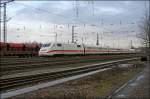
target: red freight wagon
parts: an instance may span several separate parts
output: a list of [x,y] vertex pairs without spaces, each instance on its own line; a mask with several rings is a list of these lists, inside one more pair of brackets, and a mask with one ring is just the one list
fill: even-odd
[[9,46],[13,48],[22,48],[23,46],[23,44],[15,43],[9,43]]
[[21,56],[19,57],[24,56],[33,56],[38,55],[38,52],[40,48],[38,44],[30,44],[16,43],[6,43],[0,42],[0,48],[1,46],[0,50],[1,54],[0,55],[3,56]]

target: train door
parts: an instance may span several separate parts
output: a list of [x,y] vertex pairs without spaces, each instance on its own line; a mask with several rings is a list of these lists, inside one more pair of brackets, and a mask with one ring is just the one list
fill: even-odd
[[64,54],[63,49],[64,51],[63,44],[61,43],[57,43],[56,46],[56,51],[57,53],[55,54]]
[[65,52],[65,50],[64,52],[65,48],[65,44],[62,44],[62,53],[64,56]]
[[85,54],[85,47],[83,43],[83,54]]

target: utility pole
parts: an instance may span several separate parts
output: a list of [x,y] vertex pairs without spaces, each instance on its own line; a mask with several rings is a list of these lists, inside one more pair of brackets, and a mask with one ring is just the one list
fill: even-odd
[[113,50],[114,48],[114,39],[113,41]]
[[82,38],[82,45],[83,43],[83,36]]
[[97,32],[97,40],[96,44],[98,47],[99,43],[99,34]]
[[2,18],[1,14],[2,12],[1,11],[2,5],[1,4],[1,0],[0,1],[0,42],[1,40],[1,34],[2,36],[1,25]]
[[3,22],[3,37],[4,43],[8,42],[7,41],[7,23],[8,19],[7,21],[6,8],[6,4],[11,2],[15,0],[8,0],[5,2],[0,2],[0,6],[1,8],[3,4],[3,21],[1,19],[0,21]]
[[74,26],[72,26],[72,43],[74,43]]
[[57,33],[56,31],[55,38],[55,42],[57,42]]
[[3,25],[3,35],[4,43],[8,41],[6,41],[7,37],[7,27],[6,23],[7,25],[6,20],[7,16],[6,15],[6,3],[4,3],[4,10],[3,14],[4,12],[3,16],[4,20]]
[[131,42],[130,48],[132,49],[133,48],[132,41],[131,39],[131,41],[130,44]]
[[79,0],[76,0],[76,15],[77,19],[79,16],[79,12],[78,5],[79,7],[78,1]]
[[118,43],[118,50],[119,48],[119,40],[117,41]]
[[75,37],[74,28],[78,26],[72,26],[72,43],[75,43],[74,39]]

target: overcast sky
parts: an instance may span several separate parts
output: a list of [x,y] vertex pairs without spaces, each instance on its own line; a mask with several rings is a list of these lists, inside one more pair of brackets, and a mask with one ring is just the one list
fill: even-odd
[[[11,19],[8,23],[8,31],[7,29],[8,34],[7,41],[10,42],[31,42],[33,41],[42,42],[42,43],[55,41],[55,36],[57,32],[57,42],[71,42],[71,34],[73,25],[77,26],[75,28],[76,38],[74,39],[78,40],[78,43],[81,43],[82,37],[85,44],[96,45],[96,38],[97,32],[99,35],[99,40],[100,46],[108,46],[113,47],[128,48],[132,39],[134,47],[140,46],[140,40],[136,36],[140,31],[138,25],[142,20],[144,16],[145,11],[149,9],[149,3],[144,1],[77,1],[79,2],[73,1],[15,1],[8,4],[7,7],[7,18],[11,17]],[[3,39],[1,33],[1,42]]]

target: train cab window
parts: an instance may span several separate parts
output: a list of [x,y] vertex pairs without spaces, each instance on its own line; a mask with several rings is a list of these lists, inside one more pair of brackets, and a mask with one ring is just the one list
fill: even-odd
[[49,43],[47,44],[43,44],[42,47],[48,47],[52,44]]
[[59,43],[58,42],[57,46],[60,47],[63,45]]
[[77,45],[77,47],[81,47],[81,45]]

